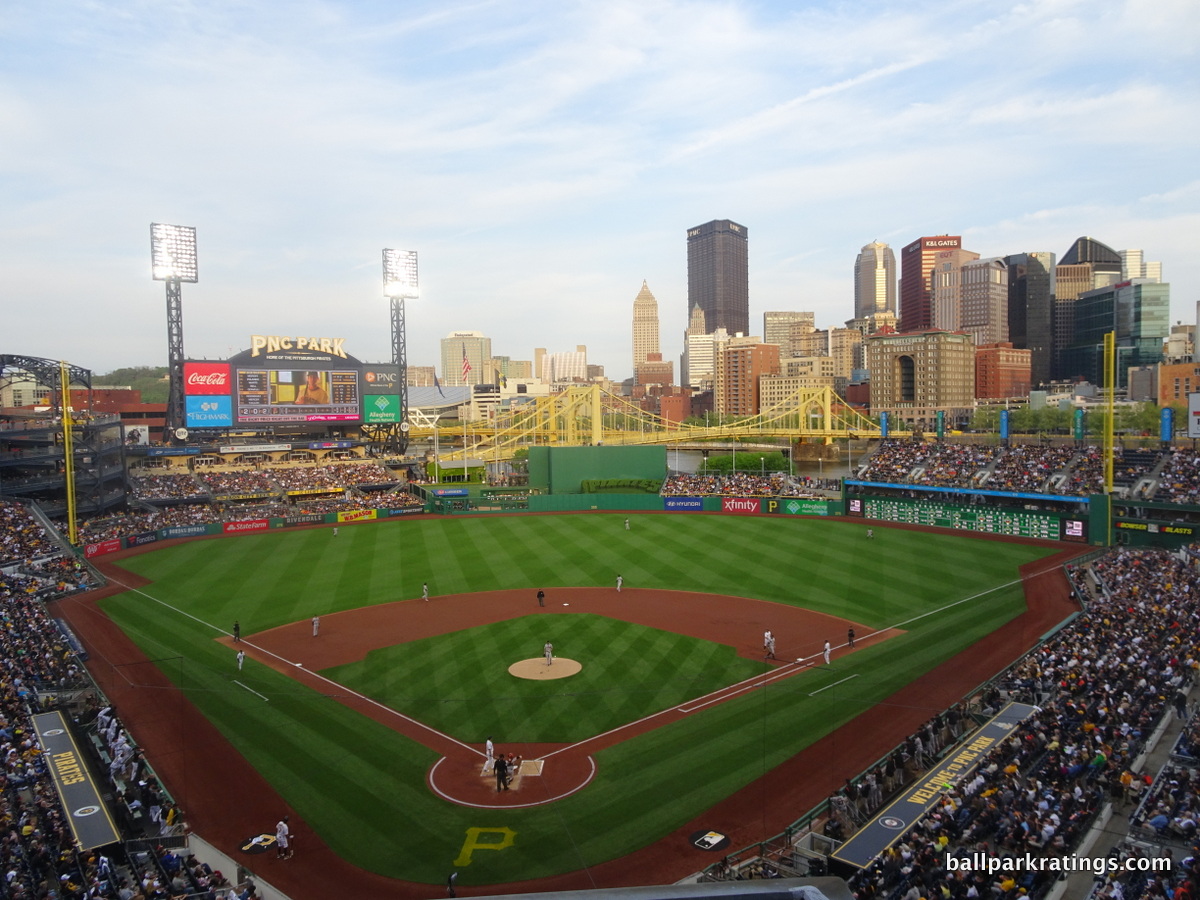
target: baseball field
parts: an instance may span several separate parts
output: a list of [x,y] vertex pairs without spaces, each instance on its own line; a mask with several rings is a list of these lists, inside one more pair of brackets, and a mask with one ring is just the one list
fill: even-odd
[[[123,696],[163,690],[168,679],[280,797],[280,808],[257,812],[266,831],[284,811],[300,820],[298,847],[315,839],[358,868],[407,883],[437,885],[456,869],[464,886],[530,881],[591,868],[658,841],[996,630],[1026,610],[1019,568],[1054,554],[1054,546],[874,526],[873,539],[863,523],[798,518],[676,515],[625,515],[579,514],[411,519],[352,527],[293,530],[187,542],[128,557],[115,572],[131,588],[98,603],[148,661],[112,666]],[[168,702],[142,727],[181,732],[173,743],[195,781],[168,784],[184,806],[202,806],[194,792],[215,790],[200,775],[210,753]],[[483,742],[490,736],[501,750],[545,761],[541,774],[526,773],[503,795],[484,772]],[[553,679],[515,678],[511,664],[541,657],[548,640],[556,658],[580,663],[579,674]],[[239,671],[230,632],[237,620],[247,658]],[[762,633],[775,633],[779,660],[763,660]],[[826,639],[833,645],[829,665],[820,652]],[[851,626],[859,637],[853,650],[845,646]],[[231,817],[243,798],[230,795]]]

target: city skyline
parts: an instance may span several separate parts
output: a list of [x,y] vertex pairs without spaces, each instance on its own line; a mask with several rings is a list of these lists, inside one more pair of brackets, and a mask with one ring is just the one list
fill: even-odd
[[[985,258],[1048,250],[1062,256],[1078,235],[1093,235],[1114,249],[1141,248],[1171,285],[1171,321],[1193,321],[1200,271],[1191,244],[1200,224],[1200,180],[1194,175],[1200,104],[1195,42],[1200,10],[1186,2],[1092,4],[1063,0],[1024,7],[982,1],[928,11],[895,2],[855,8],[819,3],[618,3],[600,8],[543,3],[521,6],[414,3],[399,8],[343,3],[288,9],[272,4],[87,5],[69,2],[9,9],[0,25],[1,176],[8,187],[0,218],[0,293],[5,303],[4,352],[65,359],[94,371],[167,362],[163,285],[151,280],[147,226],[158,221],[197,228],[199,280],[182,291],[184,351],[191,358],[224,358],[246,349],[250,334],[295,333],[344,338],[347,351],[368,362],[389,360],[388,314],[377,264],[381,247],[417,250],[421,259],[421,297],[406,304],[410,365],[440,364],[440,341],[448,332],[478,330],[492,338],[495,353],[528,360],[534,348],[583,345],[615,381],[630,376],[629,297],[645,279],[659,301],[664,358],[677,359],[688,317],[685,229],[725,217],[754,230],[749,276],[749,321],[769,310],[810,310],[826,329],[853,318],[853,260],[868,240],[901,248],[918,236],[951,233]],[[929,174],[954,166],[956,190],[931,189]],[[1121,46],[1119,67],[1096,48]],[[994,186],[988,191],[956,189],[968,182]]]

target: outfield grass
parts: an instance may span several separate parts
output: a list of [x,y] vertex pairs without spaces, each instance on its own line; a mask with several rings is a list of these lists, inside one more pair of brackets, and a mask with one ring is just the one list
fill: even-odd
[[[577,742],[762,673],[770,668],[765,663],[739,657],[733,647],[591,614],[545,616],[533,615],[373,651],[361,661],[322,670],[320,674],[465,742],[482,743],[488,735],[503,735],[504,742]],[[559,656],[587,656],[583,669],[568,680],[532,680],[509,675],[505,670],[516,660],[541,657],[542,646],[549,639]]]
[[[875,540],[865,541],[865,524],[806,519],[667,515],[632,515],[633,530],[623,530],[624,514],[410,519],[355,527],[290,531],[185,543],[130,559],[123,564],[154,582],[142,593],[125,593],[102,603],[151,659],[171,659],[163,668],[334,849],[362,868],[436,885],[451,868],[469,826],[507,826],[518,834],[504,852],[479,853],[459,877],[463,885],[491,884],[570,871],[630,852],[673,829],[1015,616],[1024,608],[1016,567],[1053,551],[1044,548],[874,526]],[[596,780],[586,790],[550,806],[495,812],[459,808],[429,793],[423,777],[437,757],[430,751],[267,668],[248,662],[240,680],[269,699],[268,703],[230,684],[231,651],[212,640],[239,619],[246,634],[317,615],[418,596],[425,580],[435,595],[487,590],[610,585],[619,571],[629,586],[722,593],[808,607],[881,628],[905,622],[906,634],[847,656],[834,670],[818,669],[720,705],[600,752]],[[456,693],[430,686],[401,692],[427,722]],[[446,635],[428,646],[457,641],[528,641],[517,621],[508,636]],[[624,697],[628,684],[599,682],[597,692]],[[854,681],[810,697],[812,690],[854,674]],[[492,710],[471,726],[478,741]],[[530,714],[530,727],[556,729]],[[619,623],[613,640],[637,626]]]

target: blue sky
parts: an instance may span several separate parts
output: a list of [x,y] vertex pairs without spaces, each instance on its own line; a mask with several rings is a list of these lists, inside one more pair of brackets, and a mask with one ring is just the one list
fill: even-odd
[[389,317],[379,274],[382,247],[418,250],[423,297],[407,305],[409,363],[439,364],[439,340],[453,330],[478,330],[492,337],[494,353],[529,360],[535,346],[567,351],[582,343],[615,380],[631,375],[631,313],[644,278],[659,301],[663,356],[677,361],[686,320],[686,228],[727,217],[749,228],[751,328],[760,334],[763,310],[813,309],[820,327],[837,326],[852,315],[852,266],[860,246],[875,239],[899,248],[922,234],[962,234],[965,247],[988,257],[1036,249],[1062,254],[1080,234],[1162,261],[1176,319],[1193,323],[1200,294],[1200,5],[1191,0],[1048,0],[1024,4],[971,0],[935,3],[565,2],[242,2],[173,0],[21,3],[0,2],[0,352],[62,358],[100,373],[122,365],[166,364],[164,286],[150,279],[149,224],[163,222],[197,227],[200,282],[183,288],[186,355],[219,359],[245,348],[254,333],[343,337],[348,353],[372,362],[390,359]]

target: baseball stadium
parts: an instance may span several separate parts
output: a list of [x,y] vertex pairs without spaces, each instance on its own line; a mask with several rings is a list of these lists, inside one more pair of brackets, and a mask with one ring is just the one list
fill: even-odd
[[[1008,434],[924,434],[865,419],[828,390],[803,390],[755,418],[711,427],[664,422],[593,386],[537,398],[405,386],[401,302],[391,363],[361,363],[335,339],[253,336],[249,350],[225,360],[188,360],[172,340],[171,394],[161,426],[131,439],[129,423],[88,406],[89,370],[30,357],[0,356],[0,378],[17,372],[47,387],[43,409],[0,409],[0,579],[5,610],[7,817],[20,827],[5,851],[10,896],[121,896],[230,898],[429,897],[579,893],[583,896],[801,896],[1089,896],[1057,872],[950,871],[946,859],[1083,853],[1125,800],[1124,772],[1145,773],[1129,835],[1160,849],[1190,836],[1141,823],[1165,799],[1148,762],[1192,682],[1200,591],[1194,528],[1200,527],[1195,454],[1168,439],[1118,448],[1110,432],[1037,442]],[[1149,889],[1121,871],[1086,888]],[[1190,718],[1176,732],[1185,757],[1200,737]]]

